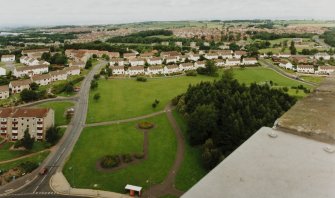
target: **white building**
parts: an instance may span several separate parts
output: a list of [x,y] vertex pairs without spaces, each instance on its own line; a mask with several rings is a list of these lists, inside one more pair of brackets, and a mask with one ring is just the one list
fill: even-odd
[[183,63],[179,65],[180,69],[180,70],[185,71],[193,70],[197,69],[195,68],[193,63]]
[[75,75],[79,75],[81,71],[79,67],[67,67],[63,70],[67,73],[68,76]]
[[124,75],[125,73],[125,71],[124,66],[113,66],[109,67],[112,69],[112,74],[115,75]]
[[58,71],[54,71],[50,72],[50,73],[52,80],[52,81],[67,80],[67,72],[64,70],[56,70]]
[[302,73],[311,73],[311,74],[315,73],[314,66],[312,65],[298,65],[297,68],[297,72]]
[[15,55],[2,55],[1,58],[1,62],[14,62],[15,60]]
[[9,86],[7,85],[2,85],[4,86],[0,86],[0,99],[7,99],[9,96]]
[[245,51],[235,51],[234,54],[234,58],[239,59],[241,59],[242,56],[246,56],[247,54],[247,52]]
[[11,93],[16,94],[14,93],[19,93],[23,90],[26,89],[30,89],[30,84],[32,83],[31,79],[25,79],[27,80],[23,80],[11,81],[9,85],[9,90],[10,88]]
[[34,75],[31,77],[32,81],[40,85],[44,86],[50,84],[52,81],[51,75],[49,74],[43,74],[39,75]]
[[150,65],[161,65],[162,63],[162,59],[158,57],[152,57],[154,58],[149,58],[147,59],[147,63]]
[[151,75],[157,75],[164,74],[164,68],[161,66],[151,66],[147,68],[147,70],[146,74]]
[[172,63],[178,63],[176,62],[180,59],[179,58],[178,56],[173,56],[169,57],[166,57],[166,62],[167,64]]
[[317,73],[320,74],[329,74],[327,75],[334,73],[335,69],[335,66],[319,66],[318,69]]
[[18,77],[18,78],[21,77],[27,76],[31,77],[33,75],[48,73],[48,66],[43,65],[39,65],[37,66],[23,67],[15,68],[13,72],[13,76]]
[[227,59],[226,61],[226,65],[229,66],[237,66],[241,64],[241,63],[240,59]]
[[194,63],[195,68],[205,68],[205,66],[206,62],[204,61],[198,61]]
[[129,62],[131,66],[144,66],[145,62],[145,59],[141,58],[132,58],[134,59],[129,59]]
[[193,54],[193,53],[189,55],[188,58],[189,60],[194,61],[198,61],[200,59],[200,55],[198,54]]
[[145,74],[144,67],[142,66],[135,66],[133,67],[129,67],[126,73],[127,74],[130,76],[142,75]]
[[318,53],[314,55],[314,58],[318,60],[322,59],[325,60],[330,60],[331,56],[327,53]]
[[285,60],[281,60],[279,64],[280,67],[287,69],[293,70],[293,64],[290,62]]
[[225,60],[221,59],[217,59],[216,61],[215,59],[215,65],[218,67],[224,67],[225,65]]
[[125,62],[123,58],[114,58],[110,60],[110,66],[124,66],[125,64]]
[[204,55],[205,58],[209,60],[218,59],[219,55],[216,53],[208,53]]
[[242,63],[245,65],[254,65],[258,63],[257,59],[255,58],[243,58]]
[[1,67],[0,68],[0,76],[2,76],[6,75],[6,69],[5,69]]
[[165,66],[164,69],[164,73],[167,74],[177,73],[181,72],[181,71],[178,65],[167,65],[169,66]]

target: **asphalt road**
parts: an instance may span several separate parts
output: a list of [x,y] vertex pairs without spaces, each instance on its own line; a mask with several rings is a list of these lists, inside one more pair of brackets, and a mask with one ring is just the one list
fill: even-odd
[[[8,193],[13,194],[8,197],[16,197],[21,195],[25,197],[36,197],[40,196],[45,197],[65,197],[56,195],[54,193],[50,187],[49,182],[51,177],[54,173],[58,171],[62,171],[62,167],[64,166],[66,160],[69,156],[85,125],[88,107],[88,101],[90,86],[90,84],[93,78],[94,74],[98,73],[100,70],[107,62],[102,61],[93,68],[85,78],[82,83],[80,92],[78,94],[78,99],[75,106],[75,113],[70,124],[68,125],[67,130],[63,137],[53,150],[53,151],[39,168],[30,174],[20,178],[12,182],[5,186],[0,188],[0,195],[4,195],[4,193]],[[39,169],[43,167],[48,167],[48,173],[43,176],[39,176],[38,173]]]

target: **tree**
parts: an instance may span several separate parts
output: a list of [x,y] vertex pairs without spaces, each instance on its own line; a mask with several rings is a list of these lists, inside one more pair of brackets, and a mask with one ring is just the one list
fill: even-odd
[[59,127],[49,127],[51,128],[47,129],[46,134],[46,141],[52,145],[55,145],[57,143],[61,136],[61,132]]
[[236,43],[232,43],[229,45],[229,49],[235,51],[240,50],[240,45],[239,47]]
[[85,65],[85,69],[88,69],[92,67],[93,66],[92,61],[92,59],[88,59]]
[[38,93],[32,90],[24,89],[20,94],[20,96],[22,100],[22,101],[27,102],[33,101],[38,99]]
[[290,50],[291,54],[294,55],[298,52],[297,51],[295,47],[294,41],[291,41]]
[[98,101],[100,98],[101,97],[99,93],[96,93],[93,98],[95,101]]
[[51,54],[48,52],[44,52],[41,57],[41,59],[46,61],[49,62],[50,62],[51,58]]
[[98,82],[96,80],[92,80],[90,88],[93,90],[97,88],[98,86]]
[[35,82],[34,82],[30,84],[30,89],[34,91],[38,90],[39,86],[40,85]]
[[207,60],[205,66],[205,68],[198,68],[197,71],[200,75],[201,74],[211,76],[216,76],[217,74],[217,70],[218,70],[217,66],[216,66],[214,61],[210,60]]
[[30,136],[28,128],[24,131],[24,135],[22,139],[21,138],[22,143],[22,146],[28,150],[31,150],[33,148],[34,142],[34,138],[33,138]]
[[110,60],[110,57],[108,55],[104,54],[103,53],[102,58],[108,61]]
[[64,88],[64,92],[68,93],[69,94],[74,92],[74,86],[72,82],[69,82],[65,84]]
[[106,76],[110,77],[111,75],[112,77],[112,69],[109,67],[107,67],[105,71],[106,72]]

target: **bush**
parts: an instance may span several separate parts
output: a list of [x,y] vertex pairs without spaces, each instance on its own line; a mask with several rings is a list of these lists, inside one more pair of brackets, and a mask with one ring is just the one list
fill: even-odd
[[138,127],[141,129],[150,129],[154,127],[154,124],[146,121],[144,122],[142,122],[138,124]]
[[186,76],[197,76],[197,72],[195,71],[186,71]]
[[131,155],[129,154],[123,154],[122,156],[122,160],[124,163],[128,163],[132,161],[133,161],[133,159]]
[[137,159],[143,159],[144,157],[144,153],[135,153],[133,156]]
[[22,172],[28,173],[32,172],[34,170],[38,167],[38,164],[35,162],[27,161],[25,162],[24,162],[19,165],[19,169],[20,168],[24,171]]
[[138,76],[136,79],[137,81],[142,82],[146,82],[147,80],[147,78],[142,76]]
[[104,157],[103,158],[100,163],[101,167],[106,168],[112,168],[117,167],[120,163],[121,162],[120,157],[119,155],[108,155]]

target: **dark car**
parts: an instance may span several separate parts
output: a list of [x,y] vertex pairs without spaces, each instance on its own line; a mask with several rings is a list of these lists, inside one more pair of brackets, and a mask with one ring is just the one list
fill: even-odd
[[39,173],[41,175],[45,175],[47,173],[48,169],[46,168],[42,168]]

